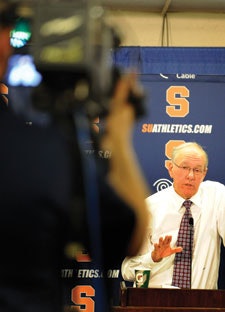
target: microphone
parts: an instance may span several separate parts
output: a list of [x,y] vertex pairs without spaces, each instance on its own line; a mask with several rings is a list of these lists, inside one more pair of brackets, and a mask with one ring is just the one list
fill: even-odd
[[189,220],[189,224],[191,227],[191,229],[194,225],[194,221],[193,217],[190,217]]
[[[193,233],[194,227],[194,221],[193,217],[191,217],[189,218],[190,232],[190,278],[191,284],[192,284],[192,256],[193,250],[192,252],[193,248],[193,237],[194,231]],[[190,287],[191,288],[193,287],[191,287],[192,285],[190,285]]]

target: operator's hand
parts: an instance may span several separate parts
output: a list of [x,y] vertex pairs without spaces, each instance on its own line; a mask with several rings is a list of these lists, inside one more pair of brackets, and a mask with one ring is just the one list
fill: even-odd
[[131,145],[132,143],[132,133],[135,120],[135,111],[133,106],[128,100],[128,94],[134,87],[136,85],[137,77],[135,74],[126,74],[120,78],[120,79],[117,83],[113,96],[110,102],[110,110],[108,115],[105,120],[105,131],[101,141],[101,146],[103,150],[111,150],[115,157],[121,153],[121,148],[126,150],[128,144]]
[[175,253],[181,252],[183,248],[181,247],[179,247],[171,248],[170,244],[172,239],[172,236],[165,236],[165,238],[161,237],[160,236],[159,242],[154,244],[154,249],[152,252],[152,259],[154,262],[158,262],[162,260],[162,258],[167,257]]

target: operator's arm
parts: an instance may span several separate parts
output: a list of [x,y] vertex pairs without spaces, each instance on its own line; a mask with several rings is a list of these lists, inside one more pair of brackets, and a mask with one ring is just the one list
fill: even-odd
[[105,134],[102,140],[101,145],[102,149],[111,150],[112,154],[109,165],[108,180],[110,184],[119,196],[134,210],[136,217],[135,226],[130,241],[127,252],[127,256],[133,256],[137,254],[142,245],[143,239],[146,235],[146,231],[149,221],[148,222],[149,213],[144,199],[149,195],[149,191],[139,166],[132,143],[132,132],[135,119],[135,112],[132,104],[127,101],[129,91],[133,88],[136,83],[136,78],[131,74],[120,79],[116,87],[114,96],[111,102],[110,112],[106,120]]

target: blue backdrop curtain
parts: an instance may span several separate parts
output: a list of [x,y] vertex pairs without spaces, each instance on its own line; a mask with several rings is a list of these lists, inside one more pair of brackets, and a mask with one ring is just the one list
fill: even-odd
[[[120,47],[113,55],[113,63],[124,71],[133,69],[139,73],[142,81],[145,83],[145,87],[154,89],[155,87],[151,85],[151,81],[156,81],[160,73],[166,80],[169,76],[171,81],[176,80],[178,84],[177,75],[186,74],[185,83],[193,81],[200,77],[200,81],[213,82],[222,82],[225,89],[225,48],[188,48],[156,47],[141,47],[132,46],[128,47]],[[212,160],[211,162],[214,169],[209,178],[216,180],[216,179],[225,184],[225,169],[220,167],[224,162],[224,158],[225,154],[223,155],[225,148],[223,144],[219,144],[218,148],[222,155],[220,162]],[[223,277],[225,276],[225,249],[221,245],[221,260],[219,280],[219,288],[225,289],[225,281]],[[207,108],[206,104],[197,102],[196,107],[199,103],[199,107],[200,112],[194,114],[201,117],[201,114],[207,114]],[[220,131],[216,132],[216,140],[222,142],[224,137],[220,138],[218,132],[223,137],[224,130],[224,126],[220,127]],[[154,145],[154,135],[148,138],[147,144],[154,150],[158,145]],[[205,144],[214,145],[215,140],[213,135],[207,137]],[[221,106],[223,112],[225,99],[221,98],[214,103]],[[212,123],[223,125],[218,119],[221,119],[221,113],[215,121],[212,121]],[[143,158],[144,151],[142,150],[140,158],[140,162],[149,161]],[[158,110],[163,99],[158,98],[157,109]],[[154,104],[151,103],[150,111],[154,114]],[[142,141],[140,132],[136,139]],[[160,145],[160,139],[158,135],[156,143]],[[142,148],[139,144],[139,148],[145,149],[146,141]],[[153,95],[153,101],[157,102]],[[222,113],[222,119],[224,119],[224,113]],[[151,167],[149,177],[152,173]],[[208,115],[214,113],[211,111]],[[222,174],[216,174],[222,171]],[[213,154],[213,146],[211,154]],[[151,185],[153,181],[149,181]],[[217,165],[221,168],[216,168]],[[220,113],[216,112],[215,115]],[[203,104],[203,110],[201,107]]]
[[193,73],[201,75],[225,75],[225,48],[182,48],[160,47],[120,47],[113,55],[113,62],[118,66],[124,68],[134,68],[141,74],[156,74],[163,73],[167,74],[188,73]]

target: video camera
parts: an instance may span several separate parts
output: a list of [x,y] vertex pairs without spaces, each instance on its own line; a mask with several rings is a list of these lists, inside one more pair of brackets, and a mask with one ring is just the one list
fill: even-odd
[[104,23],[104,10],[97,1],[80,0],[74,1],[65,0],[60,2],[50,1],[39,2],[35,9],[35,14],[33,20],[32,49],[32,53],[37,68],[41,73],[45,82],[51,89],[58,90],[71,90],[71,95],[68,100],[73,109],[73,102],[77,104],[86,104],[87,114],[93,118],[108,112],[107,99],[112,89],[113,81],[113,68],[110,55],[115,46],[117,40],[115,32],[108,26]]
[[[34,58],[34,62],[37,69],[41,74],[43,79],[41,85],[34,94],[33,101],[35,106],[40,109],[55,113],[55,112],[62,113],[64,111],[73,110],[80,106],[84,107],[88,116],[92,119],[107,115],[109,108],[109,99],[113,92],[116,83],[120,76],[120,70],[112,65],[112,54],[119,45],[120,39],[118,35],[105,21],[105,10],[98,0],[78,0],[74,1],[70,0],[38,0],[34,3],[28,2],[33,12],[32,16],[30,20],[32,27],[31,45],[29,45],[30,53]],[[128,100],[134,105],[137,117],[144,114],[143,99],[143,94],[134,94],[131,92]]]

